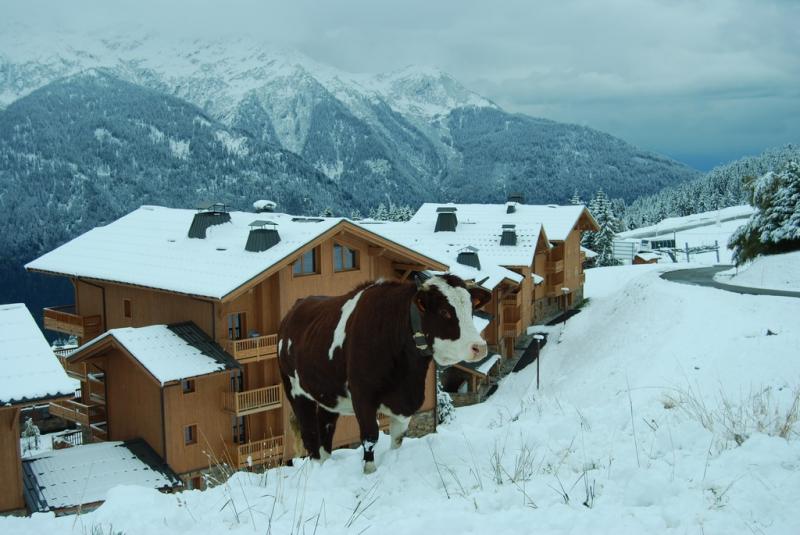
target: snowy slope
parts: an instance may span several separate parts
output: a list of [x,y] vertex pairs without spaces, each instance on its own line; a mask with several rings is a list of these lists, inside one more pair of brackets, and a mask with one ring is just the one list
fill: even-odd
[[[800,299],[744,296],[716,290],[670,283],[659,278],[659,265],[594,269],[587,272],[588,306],[550,339],[542,354],[542,390],[536,391],[534,366],[504,380],[497,393],[481,405],[458,409],[455,422],[441,427],[438,434],[406,442],[399,450],[391,451],[386,436],[378,443],[378,472],[368,477],[361,473],[361,451],[340,450],[324,463],[298,461],[294,467],[275,469],[262,475],[242,473],[222,487],[170,496],[133,486],[113,488],[104,507],[77,519],[37,515],[34,519],[0,518],[2,533],[119,531],[130,533],[297,533],[576,533],[799,533],[800,523],[795,506],[800,498],[800,446],[796,427],[790,427],[786,439],[775,435],[774,414],[784,415],[800,385],[800,363],[795,355],[800,342]],[[779,334],[766,337],[766,329]]]
[[763,256],[758,257],[751,262],[739,268],[734,268],[718,274],[714,277],[719,282],[741,286],[779,290],[800,291],[800,250],[791,253]]

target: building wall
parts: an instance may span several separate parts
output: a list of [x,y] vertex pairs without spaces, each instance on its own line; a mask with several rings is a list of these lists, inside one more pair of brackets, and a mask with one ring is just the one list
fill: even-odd
[[[178,474],[202,469],[221,462],[236,464],[233,437],[233,415],[223,410],[223,393],[230,389],[230,376],[228,371],[195,378],[195,392],[185,394],[180,383],[164,386],[164,393],[166,448],[166,462]],[[197,425],[197,439],[194,444],[186,445],[184,438],[184,428],[190,425]]]
[[160,386],[152,376],[142,368],[140,364],[119,350],[112,349],[101,357],[93,359],[106,373],[106,400],[109,440],[127,440],[142,437],[163,459],[164,451],[162,428],[162,411]]
[[0,482],[2,482],[2,489],[0,493],[0,512],[7,512],[25,508],[23,493],[20,446],[19,407],[0,407]]

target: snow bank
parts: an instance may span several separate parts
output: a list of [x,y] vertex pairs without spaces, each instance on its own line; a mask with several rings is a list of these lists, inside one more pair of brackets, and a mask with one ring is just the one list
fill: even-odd
[[776,255],[761,256],[741,268],[734,268],[717,274],[715,278],[718,282],[740,286],[778,290],[800,291],[800,250],[794,252]]
[[[504,379],[496,393],[483,404],[457,409],[456,420],[429,437],[407,440],[399,450],[389,450],[389,438],[383,435],[376,449],[377,473],[363,476],[359,450],[338,450],[326,463],[303,461],[262,474],[241,473],[221,487],[169,496],[136,487],[116,487],[101,508],[76,520],[39,515],[31,519],[0,518],[0,531],[11,534],[38,531],[88,532],[95,528],[133,533],[305,532],[418,534],[423,533],[800,533],[796,504],[800,498],[800,445],[795,428],[782,439],[769,424],[759,427],[750,407],[769,406],[764,415],[785,414],[800,380],[800,362],[795,355],[800,343],[800,299],[748,296],[663,281],[657,276],[664,266],[629,266],[587,270],[586,294],[591,302],[546,344],[541,356],[542,390],[535,390],[535,365]],[[725,406],[742,415],[736,439],[724,424]]]

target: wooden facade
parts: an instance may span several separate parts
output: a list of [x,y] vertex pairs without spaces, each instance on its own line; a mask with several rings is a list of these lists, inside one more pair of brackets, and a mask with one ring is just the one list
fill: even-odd
[[[238,468],[277,464],[296,455],[289,422],[291,409],[283,392],[277,362],[277,332],[280,320],[299,298],[314,295],[335,295],[345,293],[361,283],[379,278],[392,279],[406,277],[411,270],[443,269],[447,267],[347,223],[313,240],[283,262],[273,266],[219,300],[93,279],[73,278],[75,301],[72,324],[82,324],[88,317],[101,326],[97,331],[79,333],[81,344],[110,329],[175,323],[191,321],[239,362],[242,371],[226,371],[193,378],[193,392],[185,392],[181,382],[162,386],[136,359],[116,343],[101,341],[63,361],[71,375],[82,380],[81,398],[52,404],[53,413],[91,428],[96,440],[123,440],[142,437],[176,473],[189,477],[215,464],[225,463]],[[354,417],[340,417],[333,446],[346,446],[360,442],[358,427]],[[333,258],[335,245],[343,245],[355,252],[356,264],[353,269],[336,270]],[[314,273],[300,275],[294,272],[293,261],[312,250],[316,257]],[[435,380],[432,366],[426,386],[426,399],[421,411],[435,409]],[[49,328],[67,333],[63,326],[50,321]],[[187,442],[187,433],[197,438]]]
[[20,510],[25,508],[25,503],[23,497],[22,471],[21,462],[19,421],[20,408],[16,406],[0,407],[0,479],[3,483],[0,495],[0,512]]

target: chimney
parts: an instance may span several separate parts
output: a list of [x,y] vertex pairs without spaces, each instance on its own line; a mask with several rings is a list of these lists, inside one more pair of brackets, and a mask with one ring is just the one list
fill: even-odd
[[439,207],[437,210],[437,218],[434,232],[439,232],[444,231],[451,232],[455,232],[458,223],[456,215],[456,207]]
[[256,252],[260,252],[265,251],[280,242],[280,237],[276,228],[277,224],[272,221],[256,220],[249,224],[251,229],[245,247],[245,251]]
[[481,269],[481,267],[478,255],[478,249],[469,246],[459,251],[457,258],[457,262],[460,264],[472,267],[479,270]]
[[229,222],[231,218],[224,203],[214,203],[200,207],[194,217],[188,233],[189,238],[205,239],[207,229],[212,226]]
[[515,246],[517,243],[517,236],[514,224],[502,224],[502,231],[500,243],[501,246]]
[[268,200],[258,200],[253,203],[254,210],[258,213],[267,212],[274,212],[277,205],[274,201]]

